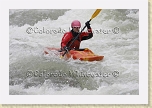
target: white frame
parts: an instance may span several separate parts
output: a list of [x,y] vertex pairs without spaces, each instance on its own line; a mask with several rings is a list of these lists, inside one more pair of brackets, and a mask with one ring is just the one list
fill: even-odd
[[[1,74],[0,77],[0,104],[148,104],[148,1],[146,0],[91,0],[87,1],[77,0],[73,6],[73,1],[69,0],[15,0],[6,0],[4,1],[0,1],[1,6],[0,9],[0,29],[1,27],[0,36],[1,36],[0,43],[1,50],[0,57],[1,57],[0,64],[1,62],[0,69]],[[9,95],[9,9],[78,9],[76,8],[83,9],[95,9],[99,8],[106,9],[139,9],[139,95]]]

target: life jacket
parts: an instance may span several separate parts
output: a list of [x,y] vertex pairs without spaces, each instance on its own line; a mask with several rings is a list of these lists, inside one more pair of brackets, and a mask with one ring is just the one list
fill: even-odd
[[[70,46],[71,44],[70,49],[79,49],[80,45],[80,44],[84,37],[84,40],[91,38],[92,38],[93,34],[92,33],[92,29],[91,32],[86,32],[82,32],[77,39],[73,42],[73,41],[78,34],[78,33],[75,32],[71,30],[70,32],[65,33],[62,39],[61,44],[61,49],[64,50],[64,47],[69,47],[69,44]],[[72,41],[73,43],[71,46]],[[91,36],[90,34],[91,33]]]
[[[78,36],[80,37],[73,42],[74,38],[75,38],[72,33],[73,32],[68,32],[66,33],[65,33],[62,39],[61,44],[61,48],[62,48],[66,47],[64,46],[69,47],[69,44],[70,46],[71,44],[70,49],[79,49],[81,41],[81,36]],[[73,43],[71,46],[72,41]]]

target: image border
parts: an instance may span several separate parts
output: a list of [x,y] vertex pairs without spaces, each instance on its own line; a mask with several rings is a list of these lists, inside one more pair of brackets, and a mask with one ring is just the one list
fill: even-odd
[[[145,32],[146,30],[148,31],[148,2],[144,1],[140,1],[134,0],[130,1],[122,0],[108,1],[94,0],[93,2],[89,1],[92,5],[86,8],[97,9],[95,8],[110,9],[139,9],[140,15],[139,13],[139,30],[140,36],[144,35],[144,38],[140,37],[139,42],[139,46],[143,53],[139,53],[141,57],[140,57],[139,61],[143,63],[139,62],[139,70],[145,73],[140,73],[139,76],[140,81],[139,79],[140,84],[139,89],[139,96],[122,96],[109,96],[111,95],[105,96],[84,96],[80,95],[74,96],[67,95],[59,96],[52,96],[51,94],[51,98],[54,100],[50,100],[50,95],[48,96],[42,96],[44,95],[39,96],[35,95],[25,96],[26,95],[20,96],[9,96],[9,89],[8,85],[9,83],[8,79],[9,73],[3,73],[0,77],[0,87],[5,88],[7,89],[1,89],[0,92],[0,97],[4,97],[0,99],[0,104],[148,104],[148,52],[148,32]],[[65,1],[58,0],[52,1],[44,0],[32,1],[24,0],[22,1],[16,0],[12,1],[9,1],[9,5],[7,1],[3,1],[2,4],[6,4],[1,7],[0,13],[1,12],[2,13],[3,12],[5,17],[1,19],[3,27],[0,28],[4,30],[1,32],[1,36],[5,36],[5,38],[1,39],[1,44],[1,49],[5,49],[4,52],[2,52],[0,56],[4,58],[0,59],[2,60],[1,66],[3,66],[1,70],[4,71],[9,72],[9,56],[8,58],[9,48],[8,44],[9,36],[9,30],[8,23],[9,19],[8,12],[9,14],[9,9],[36,9],[36,8],[40,9],[44,9],[44,5],[48,10],[51,6],[51,9],[63,9],[67,8],[70,9],[75,8],[77,7],[72,7],[69,3],[69,7],[63,6],[65,7],[59,7],[56,5],[60,2],[63,3],[69,2],[70,4],[70,0],[63,0]],[[117,5],[109,6],[109,2],[113,3],[111,4],[117,3]],[[83,3],[79,5],[79,8],[84,8],[84,7]],[[125,98],[125,100],[117,100],[116,97],[121,98]],[[38,100],[38,98],[42,99],[46,98],[45,102],[42,102],[42,100]],[[114,101],[107,101],[106,98],[112,98],[110,99]],[[23,103],[22,98],[26,99],[26,103],[25,100]],[[79,3],[83,1],[77,0],[78,4]],[[63,101],[59,103],[59,99],[63,100]],[[77,102],[73,101],[73,99],[77,99]],[[146,19],[144,22],[140,19]],[[32,5],[36,2],[37,5]],[[41,3],[42,2],[44,3],[43,7]],[[138,2],[138,4],[134,5],[136,2]],[[85,98],[86,99],[88,100],[84,102]],[[2,48],[5,45],[6,48]],[[97,100],[91,100],[95,98]],[[129,4],[131,1],[132,5]],[[141,30],[144,29],[145,31]],[[94,5],[96,6],[91,6]]]

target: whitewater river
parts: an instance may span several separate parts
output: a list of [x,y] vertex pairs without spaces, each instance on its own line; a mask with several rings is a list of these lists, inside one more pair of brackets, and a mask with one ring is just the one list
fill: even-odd
[[60,48],[60,44],[63,34],[71,29],[70,26],[71,22],[76,19],[81,21],[82,27],[83,28],[85,24],[91,17],[95,10],[91,9],[91,10],[85,9],[81,10],[77,9],[57,10],[18,10],[10,9],[9,12],[9,94],[13,95],[79,95],[138,95],[139,93],[139,10],[123,9],[113,10],[107,9],[101,11],[97,17],[93,19],[90,23],[93,30],[93,38],[82,42],[81,44],[81,48],[88,48],[92,50],[95,54],[104,56],[104,60],[100,61],[89,62],[69,59],[69,60],[60,59],[58,56],[52,55],[44,55],[43,51],[45,47],[51,47]]

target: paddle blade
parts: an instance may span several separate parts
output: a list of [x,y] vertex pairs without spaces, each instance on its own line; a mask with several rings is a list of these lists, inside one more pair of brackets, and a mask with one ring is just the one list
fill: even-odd
[[64,57],[61,55],[60,58],[61,59]]
[[96,10],[93,15],[92,14],[91,20],[99,14],[102,9],[96,9]]

